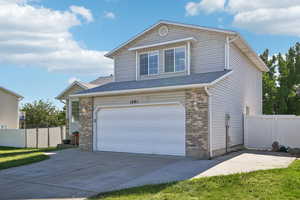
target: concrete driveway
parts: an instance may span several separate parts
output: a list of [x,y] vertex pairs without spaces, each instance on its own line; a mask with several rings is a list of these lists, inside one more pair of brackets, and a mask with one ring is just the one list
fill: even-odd
[[101,192],[141,185],[181,180],[196,177],[217,175],[251,171],[255,170],[286,167],[295,159],[284,154],[265,153],[249,151],[245,151],[231,154],[211,160],[195,160],[181,157],[167,156],[142,155],[122,153],[96,152],[81,152],[75,149],[70,149],[54,153],[49,160],[29,165],[0,171],[0,199],[81,199]]

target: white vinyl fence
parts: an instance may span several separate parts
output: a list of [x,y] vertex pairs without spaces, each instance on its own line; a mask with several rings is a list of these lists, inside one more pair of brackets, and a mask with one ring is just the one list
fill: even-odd
[[294,148],[300,148],[300,117],[295,116],[291,115],[262,115],[260,116],[245,116],[244,125],[245,147],[252,149],[271,149],[273,141],[278,141],[280,145],[282,145]]
[[47,147],[54,147],[62,143],[62,140],[66,138],[66,134],[65,127],[51,127],[53,128],[49,128],[27,129],[0,129],[0,146],[22,147],[42,148]]

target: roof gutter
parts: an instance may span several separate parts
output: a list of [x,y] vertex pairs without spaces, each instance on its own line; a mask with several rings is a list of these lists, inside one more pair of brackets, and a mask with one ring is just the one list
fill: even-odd
[[116,95],[130,93],[150,92],[158,91],[162,91],[178,89],[185,89],[201,87],[209,86],[210,84],[211,83],[207,83],[203,84],[193,84],[187,85],[173,86],[159,87],[149,88],[135,89],[121,90],[111,91],[101,92],[97,92],[82,94],[75,94],[69,96],[71,97],[84,97],[99,96]]
[[90,93],[76,94],[70,95],[70,97],[85,97],[98,96],[102,96],[117,95],[131,93],[150,92],[165,91],[169,90],[182,89],[186,89],[195,88],[212,86],[213,85],[219,81],[225,78],[234,72],[232,71],[230,71],[230,72],[209,83],[193,84],[185,85],[167,86],[163,87],[145,88],[138,89],[118,90],[114,91],[94,92]]

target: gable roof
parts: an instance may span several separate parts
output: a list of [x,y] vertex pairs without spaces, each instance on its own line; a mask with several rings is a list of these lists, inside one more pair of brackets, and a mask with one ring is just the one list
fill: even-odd
[[229,35],[236,36],[235,40],[233,41],[241,50],[256,66],[256,67],[262,71],[268,71],[269,69],[256,53],[250,46],[242,37],[239,33],[235,31],[208,27],[196,25],[182,23],[169,21],[165,20],[160,20],[158,22],[146,29],[142,32],[136,35],[127,41],[116,48],[115,48],[106,54],[105,55],[106,57],[113,58],[113,56],[116,52],[122,48],[135,40],[149,31],[162,24],[179,26],[184,27],[197,29],[202,30],[215,32],[222,33]]
[[71,89],[72,87],[77,86],[78,86],[84,90],[90,89],[98,86],[101,85],[105,84],[112,81],[113,77],[112,74],[111,76],[107,76],[99,77],[96,79],[88,83],[87,83],[80,81],[75,81],[72,83],[59,94],[56,98],[57,99],[62,99],[65,93]]
[[111,76],[107,76],[99,77],[96,79],[90,82],[90,84],[101,85],[102,85],[109,82],[113,81],[113,75],[109,75]]
[[62,99],[62,98],[66,92],[72,88],[73,87],[77,85],[78,86],[82,88],[83,90],[88,89],[88,86],[84,83],[79,81],[75,81],[73,82],[59,94],[56,98],[57,99]]
[[16,93],[10,90],[0,86],[0,89],[15,96],[20,100],[22,100],[24,97],[19,94]]
[[233,72],[230,70],[221,71],[202,73],[193,74],[186,76],[180,76],[165,78],[134,81],[111,82],[97,87],[82,91],[70,96],[98,96],[110,94],[118,94],[132,92],[136,92],[161,90],[179,89],[188,88],[209,86],[214,84],[219,81],[223,79]]

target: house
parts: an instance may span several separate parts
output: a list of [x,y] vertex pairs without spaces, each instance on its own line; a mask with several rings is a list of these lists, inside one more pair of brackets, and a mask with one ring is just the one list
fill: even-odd
[[88,83],[86,83],[82,81],[75,81],[65,88],[56,98],[62,102],[66,105],[66,132],[67,138],[71,138],[73,132],[79,131],[79,100],[78,98],[74,98],[70,99],[70,95],[73,94],[77,93],[77,92],[89,89],[105,84],[112,81],[114,77],[110,76],[105,76],[107,77],[100,77]]
[[15,129],[19,128],[19,103],[23,98],[22,96],[12,91],[0,86],[0,129]]
[[114,60],[114,80],[106,84],[83,90],[69,96],[71,99],[76,98],[79,102],[80,149],[87,151],[105,151],[173,155],[184,156],[205,159],[223,154],[227,151],[243,146],[243,114],[262,114],[262,73],[268,71],[267,67],[241,36],[238,32],[167,21],[160,21],[155,24],[105,55]]

